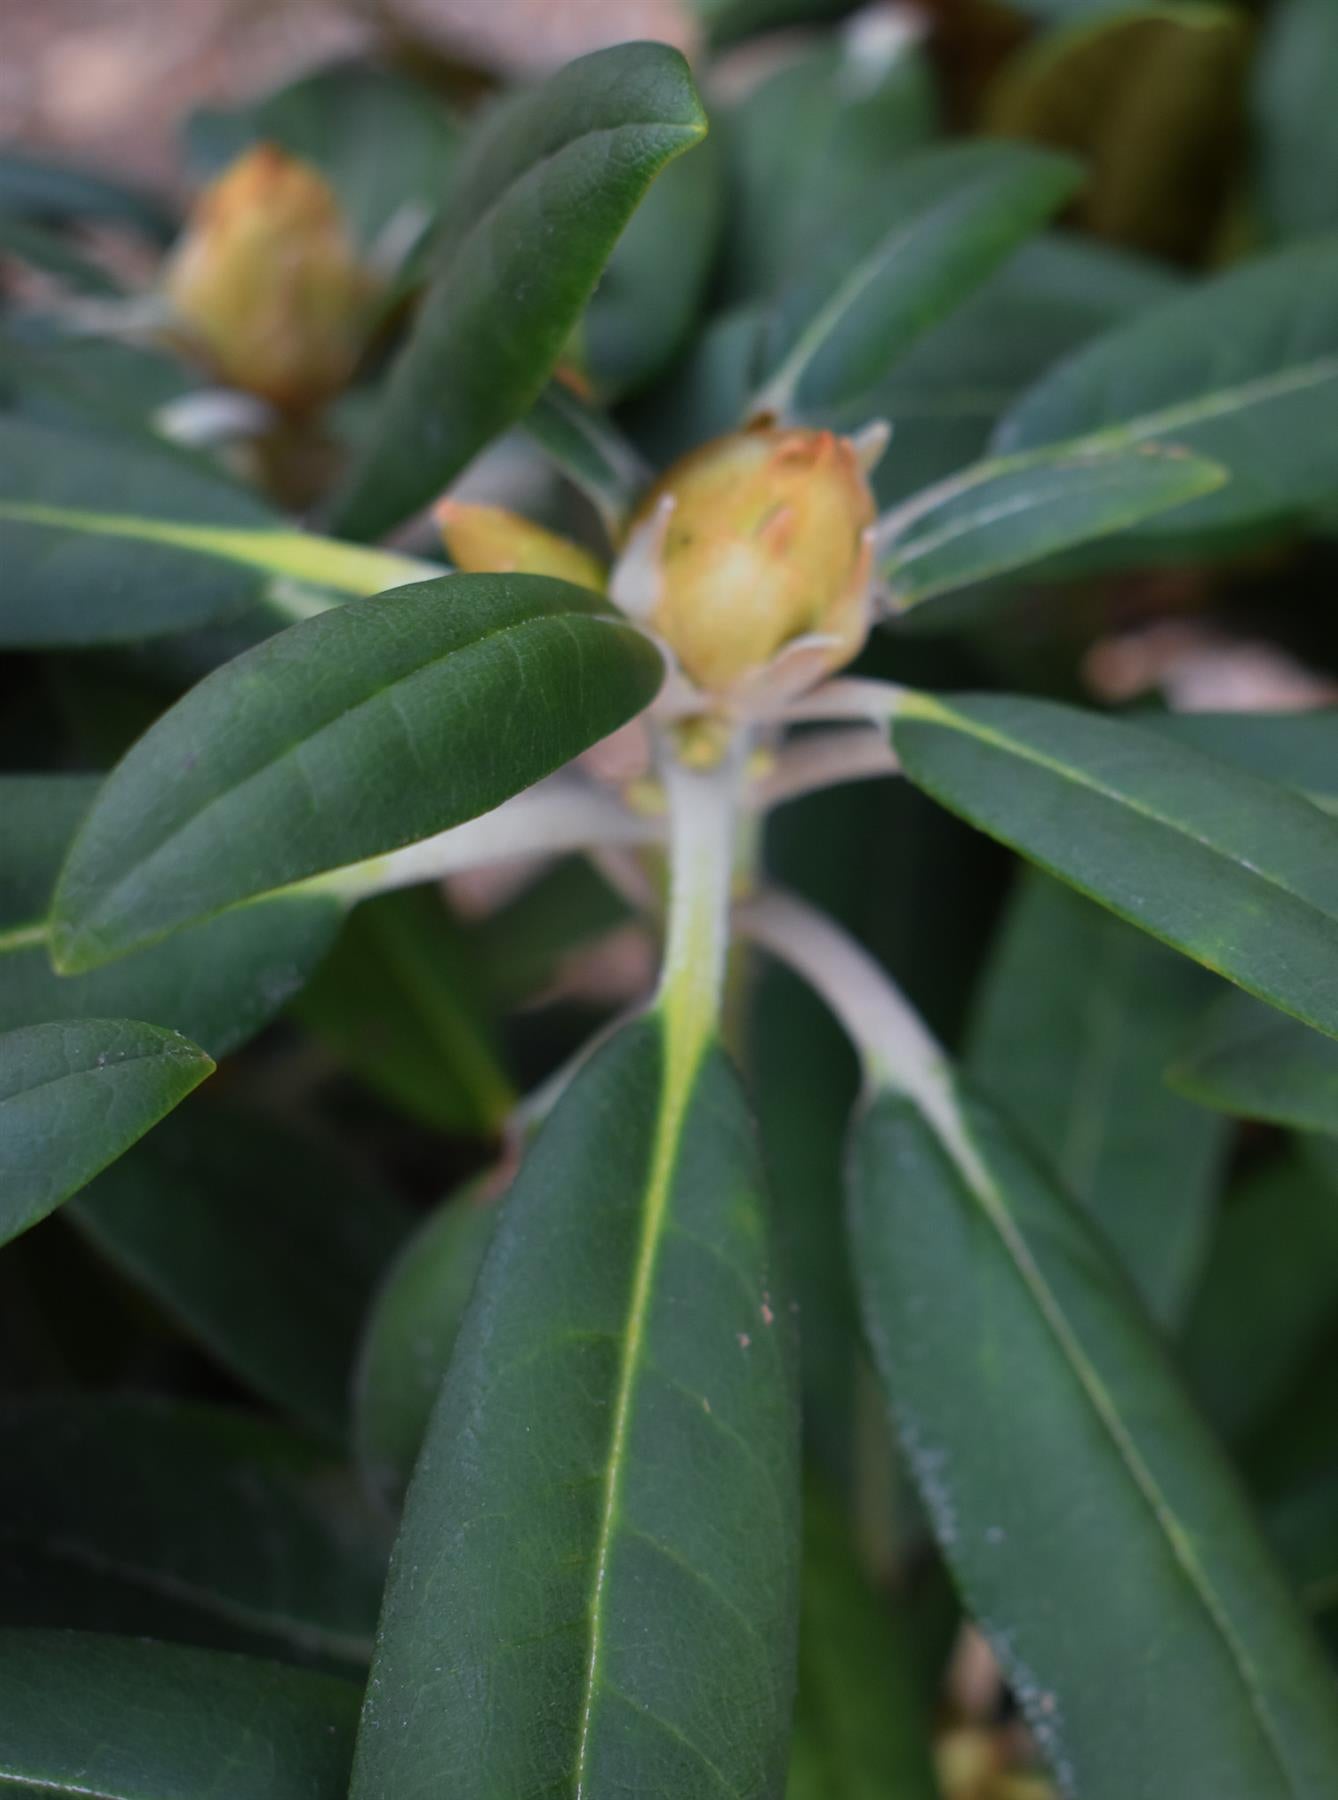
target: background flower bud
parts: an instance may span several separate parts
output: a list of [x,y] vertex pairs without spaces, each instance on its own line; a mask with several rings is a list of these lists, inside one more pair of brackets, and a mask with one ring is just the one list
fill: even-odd
[[795,638],[816,633],[833,638],[827,669],[842,665],[856,654],[866,636],[871,558],[870,530],[876,507],[853,444],[829,431],[766,426],[718,439],[690,454],[669,471],[647,499],[640,516],[648,519],[668,494],[674,501],[658,552],[656,590],[648,617],[697,686],[717,693],[758,672]]
[[447,552],[457,568],[466,572],[509,572],[548,575],[603,592],[606,584],[606,571],[602,563],[585,548],[504,508],[445,499],[435,510]]
[[333,189],[316,169],[271,144],[260,144],[242,155],[200,195],[166,270],[165,287],[182,327],[224,379],[287,410],[303,410],[330,398],[350,377],[364,341],[374,280],[359,262]]

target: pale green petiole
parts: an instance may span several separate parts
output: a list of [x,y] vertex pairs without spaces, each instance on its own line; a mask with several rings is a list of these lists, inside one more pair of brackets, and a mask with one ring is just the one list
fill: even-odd
[[790,966],[822,998],[842,1026],[860,1058],[866,1089],[872,1093],[891,1090],[908,1095],[931,1123],[963,1171],[973,1182],[985,1178],[961,1116],[951,1066],[942,1048],[882,967],[828,916],[794,897],[772,890],[752,898],[736,910],[735,921],[741,933]]
[[637,846],[661,839],[662,819],[628,809],[614,789],[602,787],[570,771],[562,771],[473,820],[398,850],[309,879],[289,891],[333,893],[351,904],[380,893],[520,858],[564,854],[599,846]]
[[[275,577],[358,598],[448,573],[440,564],[294,530],[191,525],[149,517],[10,500],[0,502],[0,518],[20,523],[61,527],[94,535],[125,538],[194,552],[267,572]],[[312,609],[309,598],[296,613],[305,617]],[[284,604],[281,590],[274,597],[281,610]]]
[[660,751],[669,811],[670,884],[668,930],[661,980],[655,1004],[663,1024],[663,1063],[658,1113],[647,1179],[620,1372],[614,1401],[607,1475],[604,1485],[590,1604],[590,1641],[573,1774],[574,1800],[589,1800],[592,1727],[606,1630],[605,1607],[610,1559],[621,1498],[634,1393],[673,1181],[695,1078],[716,1035],[729,935],[739,790],[748,747],[742,732],[731,741],[722,760],[708,771],[689,768],[679,760],[671,734],[661,737]]

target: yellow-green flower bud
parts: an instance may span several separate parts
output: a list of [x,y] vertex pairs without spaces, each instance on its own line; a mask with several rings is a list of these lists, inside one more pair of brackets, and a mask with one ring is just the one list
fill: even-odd
[[704,445],[674,466],[653,489],[640,510],[641,529],[661,532],[645,572],[650,589],[644,614],[698,688],[720,694],[754,678],[794,639],[814,638],[816,676],[851,661],[867,635],[875,505],[858,445],[830,431],[768,426],[751,428]]
[[317,170],[271,144],[259,144],[242,155],[200,195],[167,267],[164,286],[184,333],[226,381],[288,410],[300,411],[326,400],[349,379],[363,345],[375,283],[360,263],[333,190]]
[[438,504],[435,512],[447,553],[457,568],[466,572],[507,572],[548,575],[602,592],[606,583],[606,569],[594,555],[571,541],[501,507],[447,500]]

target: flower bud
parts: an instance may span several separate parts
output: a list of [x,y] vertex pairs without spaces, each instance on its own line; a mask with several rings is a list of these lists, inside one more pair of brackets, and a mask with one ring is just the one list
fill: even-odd
[[646,620],[671,647],[685,672],[698,687],[718,694],[754,678],[796,639],[830,640],[825,646],[816,643],[815,678],[853,659],[867,635],[875,505],[857,444],[832,432],[767,425],[717,439],[686,456],[661,479],[640,510],[643,531],[662,521],[660,541],[652,547]]
[[200,195],[167,268],[165,290],[186,333],[226,381],[288,410],[302,410],[330,398],[350,377],[364,341],[375,281],[359,262],[333,189],[314,168],[270,144],[260,144],[242,155]]
[[436,507],[436,516],[448,554],[457,568],[466,572],[509,572],[548,575],[602,592],[606,584],[606,571],[598,559],[584,548],[502,507],[445,500]]

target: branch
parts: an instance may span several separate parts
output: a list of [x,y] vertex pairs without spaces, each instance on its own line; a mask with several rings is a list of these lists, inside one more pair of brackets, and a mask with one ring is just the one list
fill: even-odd
[[631,811],[613,790],[604,788],[570,771],[562,771],[478,818],[384,856],[349,866],[300,885],[305,890],[332,892],[353,903],[377,893],[457,874],[481,865],[608,846],[648,844],[662,839],[663,819]]
[[856,728],[809,734],[781,747],[773,768],[750,786],[746,800],[751,810],[766,811],[802,795],[852,781],[897,775],[901,769],[884,729],[864,725]]

